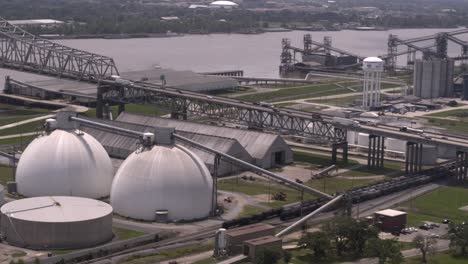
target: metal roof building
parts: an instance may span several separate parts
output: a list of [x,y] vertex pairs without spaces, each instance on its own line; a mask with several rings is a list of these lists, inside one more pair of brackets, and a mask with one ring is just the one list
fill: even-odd
[[222,76],[209,76],[200,74],[190,71],[181,71],[164,68],[154,68],[154,69],[138,71],[126,72],[121,73],[121,77],[129,80],[138,81],[142,81],[152,83],[161,83],[161,76],[164,76],[167,86],[189,91],[198,92],[206,92],[218,90],[231,89],[238,87],[238,82],[234,79]]
[[[124,135],[120,135],[97,129],[86,127],[82,127],[82,130],[96,138],[104,147],[111,157],[126,159],[131,153],[137,149],[139,143],[138,139],[132,138]],[[222,152],[231,155],[247,162],[252,162],[252,157],[236,139],[218,136],[200,134],[182,131],[176,131],[181,135],[193,140],[204,145]],[[99,122],[141,132],[153,132],[155,127],[116,121],[99,120]],[[205,164],[211,172],[213,172],[214,162],[214,156],[204,151],[190,146],[185,146],[191,151],[195,153]],[[221,160],[221,161],[218,167],[218,175],[232,174],[241,170],[242,169],[228,162]]]
[[253,162],[258,166],[265,168],[270,168],[279,165],[293,162],[293,154],[291,149],[287,144],[282,137],[272,134],[254,131],[237,129],[225,127],[215,126],[197,123],[177,120],[164,118],[141,115],[131,114],[122,112],[116,120],[118,121],[149,126],[158,126],[173,127],[178,131],[194,133],[205,135],[226,136],[237,140],[253,158]]

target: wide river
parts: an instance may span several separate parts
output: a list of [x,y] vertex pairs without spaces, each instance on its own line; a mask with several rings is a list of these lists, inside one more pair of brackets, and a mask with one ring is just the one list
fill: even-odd
[[[134,70],[147,69],[155,65],[180,70],[192,70],[198,72],[228,70],[244,70],[246,76],[269,77],[278,77],[278,69],[282,38],[289,38],[294,46],[302,47],[303,34],[312,33],[312,39],[321,42],[324,36],[332,36],[332,46],[364,56],[375,56],[387,53],[387,40],[390,33],[395,34],[403,39],[434,34],[438,32],[451,31],[456,29],[399,29],[401,30],[377,31],[351,31],[311,32],[299,31],[267,33],[255,35],[232,34],[188,35],[182,37],[160,38],[116,39],[93,39],[61,40],[57,42],[68,46],[108,56],[113,57],[118,67],[121,72]],[[1,69],[0,78],[9,75],[20,80],[43,79],[25,73]],[[450,46],[450,53],[459,53],[461,48]],[[398,61],[400,65],[406,61],[406,56],[400,56]],[[400,46],[398,51],[404,51],[404,47]],[[0,88],[4,82],[0,81]],[[464,35],[462,38],[467,39]]]

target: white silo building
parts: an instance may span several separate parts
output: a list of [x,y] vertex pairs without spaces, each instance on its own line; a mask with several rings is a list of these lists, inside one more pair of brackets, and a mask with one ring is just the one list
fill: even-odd
[[116,174],[111,191],[111,203],[116,214],[139,220],[166,222],[195,220],[208,217],[214,204],[213,181],[208,169],[200,158],[183,146],[173,144],[169,134],[156,137],[157,145],[150,145],[131,154],[122,164]]
[[49,196],[74,196],[92,198],[100,198],[109,196],[110,190],[112,183],[114,171],[111,160],[105,150],[98,141],[89,135],[73,128],[65,129],[60,129],[56,128],[57,124],[55,120],[51,119],[46,121],[51,129],[44,135],[40,136],[32,141],[25,150],[20,159],[17,167],[16,174],[17,189],[18,193],[26,197]]
[[52,196],[21,199],[13,201],[6,204],[1,207],[1,229],[2,239],[8,243],[16,246],[41,250],[62,249],[73,249],[91,247],[110,241],[113,237],[112,226],[112,207],[108,204],[100,201],[87,198],[77,197]]
[[363,89],[363,94],[362,107],[365,109],[370,109],[374,107],[380,106],[381,80],[381,76],[384,69],[383,67],[384,65],[383,61],[379,58],[375,57],[369,57],[363,60],[363,70],[364,74]]

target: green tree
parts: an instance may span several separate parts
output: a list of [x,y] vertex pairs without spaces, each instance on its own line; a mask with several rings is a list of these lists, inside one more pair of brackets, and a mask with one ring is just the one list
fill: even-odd
[[373,257],[377,257],[379,261],[379,264],[389,263],[394,264],[399,264],[403,262],[403,256],[401,253],[399,244],[397,240],[392,239],[388,239],[384,240],[379,238],[372,238],[367,241],[366,246],[366,251],[368,256]]
[[348,238],[350,241],[350,248],[353,253],[357,256],[361,256],[363,254],[366,243],[369,239],[373,239],[378,238],[378,231],[375,227],[371,226],[366,222],[362,221],[353,221],[349,227],[349,234]]
[[466,256],[468,251],[468,226],[462,224],[458,225],[454,224],[450,224],[449,228],[449,232],[450,246],[455,252],[459,252],[462,256]]
[[255,264],[273,264],[278,263],[278,262],[281,257],[281,252],[268,248],[263,248],[256,252]]
[[314,257],[317,259],[321,259],[327,257],[331,249],[331,245],[330,238],[325,232],[319,231],[320,232],[306,233],[301,237],[299,243],[304,245],[313,252]]
[[427,257],[429,254],[433,254],[435,251],[435,244],[438,242],[433,238],[427,237],[420,234],[418,234],[413,240],[416,246],[420,251],[422,255],[422,263],[427,263]]

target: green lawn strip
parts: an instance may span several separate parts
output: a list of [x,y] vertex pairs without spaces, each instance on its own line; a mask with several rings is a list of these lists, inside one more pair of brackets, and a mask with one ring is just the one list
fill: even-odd
[[411,249],[416,248],[416,246],[414,242],[407,242],[399,241],[400,246],[400,250],[402,251]]
[[[312,167],[317,167],[317,165],[324,166],[330,166],[331,164],[331,156],[328,156],[312,153],[297,151],[293,151],[294,158],[293,156],[294,161],[308,163],[312,165]],[[358,164],[357,160],[348,159],[348,163],[344,163],[342,160],[338,160],[338,164],[336,164],[340,167],[350,166]]]
[[[428,261],[427,264],[464,264],[468,263],[468,258],[464,257],[460,257],[454,256],[448,252],[439,252],[432,255],[428,255],[427,257]],[[417,256],[415,257],[407,258],[405,259],[404,264],[418,264],[422,263],[422,261],[421,256]]]
[[249,205],[245,205],[243,209],[239,216],[240,217],[244,217],[254,215],[262,212],[265,211],[257,207]]
[[145,234],[145,233],[129,229],[114,227],[113,226],[113,231],[116,236],[117,236],[118,240],[125,240],[141,236]]
[[463,187],[453,186],[444,186],[425,194],[400,205],[399,208],[403,209],[408,212],[408,221],[411,226],[419,226],[424,221],[430,221],[441,222],[445,217],[457,222],[465,221],[468,217],[468,212],[458,209],[468,205],[468,189]]
[[441,112],[434,113],[425,115],[423,116],[441,117],[468,117],[468,109],[456,109],[454,110],[449,110]]
[[393,177],[397,176],[401,176],[403,174],[402,170],[404,165],[403,163],[390,161],[385,161],[384,164],[384,168],[369,168],[365,165],[339,174],[339,176],[354,177],[362,177],[380,175],[390,175]]
[[[44,116],[44,114],[39,114],[41,115],[32,115],[20,116],[12,117],[0,118],[0,126],[2,126],[15,123],[26,120],[38,117]],[[42,122],[44,122],[43,120]]]
[[0,184],[4,186],[6,186],[8,181],[13,181],[14,177],[14,169],[11,167],[4,166],[0,166]]
[[24,136],[22,137],[17,137],[4,139],[0,139],[0,145],[6,145],[21,144],[25,147],[35,138],[38,136]]
[[[293,203],[301,200],[301,196],[300,192],[294,189],[278,183],[274,181],[269,181],[261,179],[257,179],[254,181],[240,179],[230,179],[222,180],[218,181],[218,189],[221,190],[233,192],[237,192],[252,196],[266,194],[272,195],[278,192],[282,192],[286,193],[286,201],[276,201],[270,198],[270,202],[266,202],[262,203],[268,206],[275,207],[279,207],[285,204]],[[307,193],[304,194],[304,199],[308,200],[315,199],[315,197]]]
[[357,96],[351,96],[335,98],[325,99],[314,99],[308,100],[305,102],[316,103],[324,104],[337,105],[347,105],[356,102],[354,101],[363,97],[359,95]]
[[432,126],[441,128],[445,128],[448,132],[461,133],[468,134],[468,119],[462,119],[458,121],[448,120],[433,118],[425,117],[429,121],[429,125]]
[[149,256],[141,257],[141,258],[136,255],[129,260],[121,263],[126,264],[150,264],[157,263],[162,261],[174,259],[211,250],[213,247],[213,242],[209,243],[206,243],[193,245],[171,250],[163,251],[157,254]]
[[1,130],[0,131],[0,136],[12,135],[17,134],[21,134],[33,132],[38,132],[42,131],[42,126],[44,122],[44,120],[37,120],[39,121],[35,121],[28,123],[27,123],[13,127]]
[[65,250],[53,250],[50,252],[54,255],[63,255],[71,253],[75,251],[76,250],[69,250],[63,249]]
[[236,99],[247,101],[278,101],[284,98],[288,98],[289,100],[305,98],[311,97],[315,97],[333,95],[346,93],[350,93],[351,91],[347,89],[338,87],[334,84],[319,84],[321,85],[316,85],[296,87],[292,88],[281,89],[276,91],[255,94],[240,96]]
[[17,250],[18,251],[15,251],[10,255],[14,258],[18,258],[26,256],[27,254],[26,252]]
[[353,179],[331,178],[323,178],[321,179],[314,179],[307,182],[306,181],[306,185],[326,193],[331,194],[335,194],[336,192],[340,192],[345,191],[357,187],[365,186],[380,180],[372,179],[359,178]]

